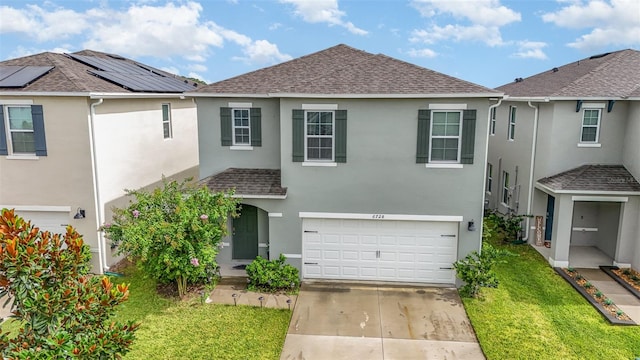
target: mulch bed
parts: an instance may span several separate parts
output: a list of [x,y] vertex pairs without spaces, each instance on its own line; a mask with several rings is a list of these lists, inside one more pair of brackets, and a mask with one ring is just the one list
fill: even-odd
[[569,269],[565,268],[559,269],[556,268],[556,271],[575,288],[597,309],[613,324],[624,325],[635,325],[635,322],[626,314],[621,310],[609,299],[587,280],[582,277],[575,269]]

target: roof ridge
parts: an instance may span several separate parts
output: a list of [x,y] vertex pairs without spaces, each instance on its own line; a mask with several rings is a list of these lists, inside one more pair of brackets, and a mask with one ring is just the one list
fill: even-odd
[[[579,83],[584,79],[586,79],[592,76],[597,73],[602,69],[612,65],[612,60],[617,59],[626,50],[617,50],[619,51],[614,51],[604,54],[609,58],[583,75],[575,79],[569,83],[559,89],[553,95],[561,94],[567,89]],[[572,64],[578,64],[582,61],[591,60],[595,60],[597,55],[592,56],[588,57],[563,66],[562,67],[571,65]],[[613,55],[612,58],[608,56]]]

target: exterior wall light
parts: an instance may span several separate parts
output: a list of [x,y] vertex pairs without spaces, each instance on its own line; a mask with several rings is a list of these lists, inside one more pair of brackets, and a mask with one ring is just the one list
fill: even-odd
[[73,218],[76,219],[84,219],[85,217],[85,210],[81,208],[78,208],[76,213]]
[[474,220],[472,218],[472,220],[468,222],[468,231],[476,231],[476,228]]

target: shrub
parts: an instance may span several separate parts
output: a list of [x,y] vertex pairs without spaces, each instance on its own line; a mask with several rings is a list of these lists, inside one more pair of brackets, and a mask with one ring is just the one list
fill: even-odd
[[163,283],[176,282],[180,297],[185,295],[188,282],[194,283],[210,281],[217,267],[215,259],[218,252],[218,245],[223,236],[227,235],[227,219],[229,215],[237,216],[236,209],[239,199],[231,197],[232,193],[212,193],[205,187],[188,187],[186,181],[181,183],[173,181],[164,183],[164,187],[155,189],[151,192],[127,190],[128,194],[134,196],[136,201],[131,203],[127,208],[114,209],[113,223],[104,224],[101,228],[109,239],[118,245],[118,254],[125,254],[136,259],[144,272]]
[[271,292],[283,291],[288,292],[296,292],[300,284],[298,269],[289,264],[285,264],[286,258],[282,253],[279,258],[270,261],[259,256],[249,264],[246,268],[249,282],[248,286],[249,290]]
[[512,213],[505,215],[501,215],[497,213],[492,212],[485,218],[495,225],[495,231],[501,234],[506,242],[510,242],[521,239],[522,235],[522,221],[529,216],[525,215],[516,215]]
[[116,306],[127,300],[129,293],[127,284],[115,285],[106,277],[88,275],[90,264],[90,248],[83,243],[82,236],[69,226],[64,234],[53,234],[41,231],[15,214],[13,210],[2,209],[0,220],[0,297],[6,296],[13,300],[12,309],[13,317],[22,327],[12,339],[0,330],[0,358],[23,359],[115,359],[128,352],[139,324],[131,322],[124,324],[111,321]]
[[474,251],[465,257],[465,259],[456,261],[453,265],[456,271],[457,277],[464,281],[465,284],[459,289],[462,296],[473,297],[479,297],[481,288],[486,287],[497,287],[499,283],[493,268],[497,263],[504,262],[506,257],[516,255],[504,249],[496,249],[487,242],[483,242],[481,253]]

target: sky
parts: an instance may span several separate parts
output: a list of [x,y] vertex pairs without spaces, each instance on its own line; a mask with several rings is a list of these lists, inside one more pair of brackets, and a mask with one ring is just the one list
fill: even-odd
[[44,0],[0,0],[0,61],[47,51],[67,53],[88,49],[117,54],[179,75],[198,78],[209,84],[342,44],[375,54],[380,53],[491,88],[597,54],[629,48],[640,50],[640,0],[332,0],[172,0]]

